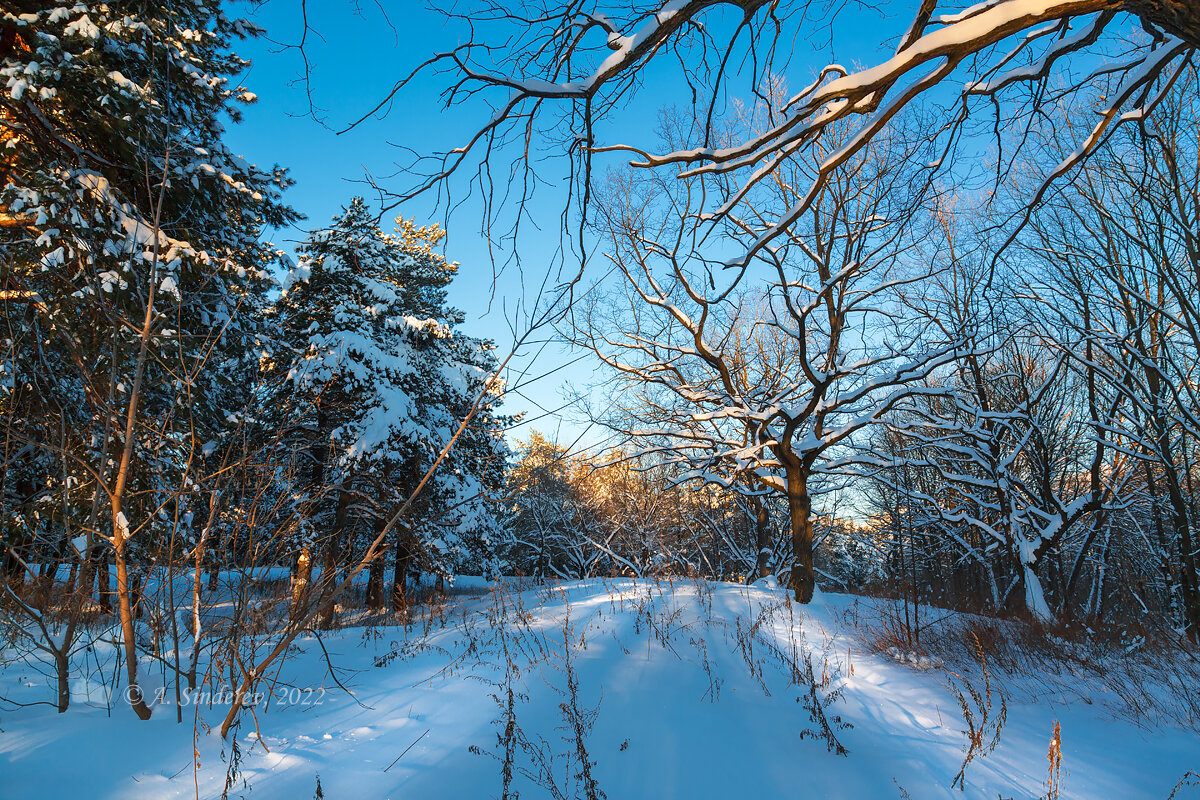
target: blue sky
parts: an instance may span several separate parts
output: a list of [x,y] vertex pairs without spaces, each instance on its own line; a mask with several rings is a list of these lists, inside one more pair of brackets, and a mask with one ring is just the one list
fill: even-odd
[[[300,0],[270,0],[234,7],[234,12],[250,18],[267,31],[265,38],[237,43],[237,53],[253,61],[241,82],[258,96],[258,102],[244,109],[244,122],[230,127],[227,138],[234,151],[259,165],[279,164],[289,169],[297,184],[287,193],[290,203],[308,218],[292,229],[275,232],[275,242],[290,251],[310,228],[323,226],[354,194],[375,195],[367,176],[384,186],[401,187],[406,179],[396,171],[409,152],[441,151],[463,143],[481,119],[479,105],[444,109],[438,97],[445,81],[433,75],[412,84],[391,104],[385,117],[368,119],[350,131],[338,133],[375,106],[400,79],[435,52],[449,49],[463,41],[468,31],[418,3],[326,0],[306,3],[309,29],[303,53],[295,46],[304,34]],[[524,272],[506,269],[493,284],[493,266],[480,227],[481,207],[474,201],[457,208],[448,223],[447,257],[462,264],[450,300],[466,313],[465,331],[495,340],[502,354],[511,346],[511,310],[541,280],[558,242],[561,207],[553,196],[540,199],[532,208],[540,229],[521,242]],[[563,405],[564,383],[583,389],[597,376],[597,364],[555,345],[527,348],[520,366],[530,368],[526,377],[553,372],[509,395],[507,412],[525,411],[531,421],[512,433],[521,437],[533,426],[567,443],[582,435],[589,444],[603,438],[569,417],[551,413]],[[908,17],[907,4],[881,13],[857,9],[840,17],[835,40],[840,50],[826,48],[826,40],[797,43],[795,83],[832,57],[850,62],[877,53],[884,34],[903,30]],[[657,109],[672,103],[681,85],[669,72],[650,73],[632,102],[609,131],[620,139],[626,135],[645,143],[648,130],[654,128]],[[417,201],[397,210],[421,224],[446,220],[432,202]],[[310,81],[302,80],[307,56]]]
[[[381,101],[395,82],[436,51],[459,43],[464,32],[446,26],[444,17],[411,2],[386,4],[387,15],[374,3],[308,2],[309,29],[304,50],[311,67],[309,84],[303,80],[305,60],[296,46],[303,33],[299,0],[274,0],[258,6],[235,6],[235,10],[267,30],[266,38],[237,42],[236,51],[253,64],[240,79],[259,99],[244,109],[244,122],[230,127],[226,138],[236,153],[261,166],[276,162],[288,169],[296,182],[286,195],[291,205],[307,217],[291,229],[273,232],[277,244],[291,251],[310,228],[324,226],[355,193],[372,198],[376,193],[364,180],[368,175],[382,185],[401,186],[406,178],[395,174],[407,148],[423,152],[443,150],[458,143],[478,116],[476,109],[444,110],[437,97],[441,85],[431,78],[411,85],[382,118],[371,118],[348,132],[337,133]],[[495,340],[503,356],[513,341],[508,311],[523,292],[519,274],[510,269],[493,285],[493,265],[480,229],[478,205],[460,207],[450,221],[445,251],[450,259],[461,263],[459,276],[451,287],[451,302],[466,313],[465,331]],[[552,433],[569,442],[584,431],[581,426],[550,413],[563,405],[562,383],[587,384],[595,366],[575,363],[580,356],[555,346],[526,348],[520,366],[531,368],[524,378],[511,374],[511,382],[557,368],[552,375],[518,387],[505,403],[506,412],[525,411],[530,420],[513,434],[523,437],[530,426]],[[415,202],[397,210],[421,224],[446,221],[431,202]],[[551,251],[527,242],[525,256],[535,263]],[[558,212],[548,206],[544,212],[557,232]]]

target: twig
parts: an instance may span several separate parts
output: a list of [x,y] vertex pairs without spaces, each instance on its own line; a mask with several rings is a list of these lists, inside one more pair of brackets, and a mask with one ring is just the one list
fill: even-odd
[[386,773],[393,766],[410,750],[431,731],[428,729],[411,744],[390,764],[383,771]]

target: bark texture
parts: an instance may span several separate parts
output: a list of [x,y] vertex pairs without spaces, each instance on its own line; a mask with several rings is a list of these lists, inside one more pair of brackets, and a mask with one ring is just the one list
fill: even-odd
[[815,574],[813,564],[813,530],[811,512],[812,506],[807,487],[807,476],[798,471],[789,470],[787,472],[787,486],[788,502],[793,543],[793,563],[791,573],[791,587],[797,602],[806,604],[812,601],[815,591]]
[[758,549],[756,557],[755,579],[762,579],[768,577],[772,574],[771,562],[772,552],[772,534],[768,509],[761,497],[751,496],[750,501],[755,517],[756,545]]
[[1125,10],[1137,16],[1144,21],[1181,39],[1194,47],[1200,47],[1200,3],[1195,0],[1128,0],[1122,5]]

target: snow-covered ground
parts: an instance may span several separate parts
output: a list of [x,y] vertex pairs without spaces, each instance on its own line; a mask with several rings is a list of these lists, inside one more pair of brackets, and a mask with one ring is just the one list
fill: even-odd
[[[502,796],[505,752],[512,754],[512,790],[524,798],[588,796],[589,784],[612,800],[739,797],[886,798],[1032,798],[1047,795],[1047,751],[1056,720],[1062,728],[1061,797],[1165,800],[1188,770],[1200,770],[1200,732],[1149,717],[1131,722],[1111,690],[1100,684],[1001,675],[990,713],[995,720],[1002,692],[1007,712],[996,750],[976,757],[965,770],[965,793],[950,787],[964,759],[966,723],[951,688],[968,680],[982,692],[982,677],[964,667],[867,654],[853,623],[871,601],[824,593],[808,608],[789,604],[784,591],[770,583],[748,588],[729,584],[597,580],[492,592],[454,596],[445,610],[410,627],[348,628],[322,637],[302,639],[266,691],[272,695],[236,730],[236,748],[205,728],[219,724],[224,707],[188,704],[178,725],[172,687],[146,724],[116,700],[107,709],[104,688],[78,680],[71,710],[63,716],[46,706],[13,707],[54,696],[44,677],[25,664],[9,663],[0,674],[0,798],[220,798],[233,759],[237,765],[229,797],[309,798],[321,791],[326,798],[479,798]],[[841,757],[813,719],[814,695],[847,755]],[[149,697],[163,681],[149,662],[144,669]],[[1176,798],[1200,797],[1200,787],[1184,785]],[[809,689],[806,656],[817,688]]]

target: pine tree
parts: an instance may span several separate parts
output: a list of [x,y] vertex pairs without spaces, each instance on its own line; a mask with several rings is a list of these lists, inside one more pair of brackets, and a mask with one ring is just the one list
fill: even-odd
[[[259,33],[251,24],[226,18],[218,0],[182,0],[169,4],[118,2],[88,6],[73,2],[5,3],[0,11],[0,172],[5,180],[0,195],[0,285],[5,319],[0,407],[11,448],[3,461],[4,517],[10,549],[51,551],[51,562],[65,554],[67,537],[84,539],[106,585],[108,557],[115,559],[130,682],[136,679],[130,604],[130,566],[147,557],[156,535],[191,517],[204,454],[213,454],[249,397],[239,366],[240,354],[253,351],[262,331],[258,309],[272,283],[267,268],[278,256],[260,235],[297,217],[280,199],[288,180],[279,168],[265,172],[234,156],[221,141],[226,118],[238,119],[235,102],[253,102],[254,96],[230,80],[247,65],[229,50],[233,39]],[[40,523],[30,527],[28,509],[36,507]],[[85,567],[78,584],[90,588],[91,576]],[[26,534],[14,543],[12,530]]]
[[436,227],[418,227],[402,219],[395,234],[383,233],[365,203],[357,197],[327,229],[314,232],[298,250],[298,259],[276,309],[281,337],[292,358],[275,360],[288,368],[279,401],[304,427],[294,543],[294,601],[302,602],[318,550],[328,579],[351,543],[348,530],[374,529],[354,522],[385,519],[413,490],[486,386],[486,405],[398,526],[395,542],[396,586],[401,594],[410,561],[419,560],[424,568],[444,576],[491,559],[490,532],[497,526],[487,498],[501,484],[507,449],[492,408],[502,397],[497,384],[487,385],[495,366],[491,343],[455,331],[462,314],[446,304],[446,289],[458,268],[433,250],[444,234]]

